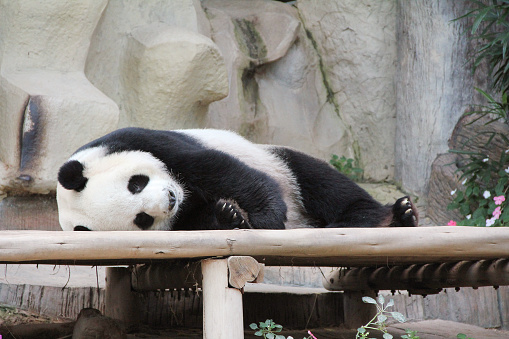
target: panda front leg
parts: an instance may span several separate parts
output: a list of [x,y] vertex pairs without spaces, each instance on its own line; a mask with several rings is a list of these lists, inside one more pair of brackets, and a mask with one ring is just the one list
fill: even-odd
[[239,207],[237,203],[233,200],[229,199],[219,199],[217,202],[214,210],[217,221],[221,228],[228,229],[248,229],[252,228],[249,222],[249,218],[247,213]]

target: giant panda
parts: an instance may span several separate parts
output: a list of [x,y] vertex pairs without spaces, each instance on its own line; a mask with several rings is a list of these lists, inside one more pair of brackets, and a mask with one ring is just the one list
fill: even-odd
[[123,128],[106,135],[79,148],[61,167],[58,173],[57,199],[60,223],[63,230],[88,231],[111,230],[209,230],[242,228],[265,229],[284,229],[306,227],[362,227],[417,226],[417,212],[408,195],[399,199],[392,205],[385,206],[376,201],[363,189],[325,162],[288,147],[255,144],[230,131],[206,129],[164,131],[139,128]]

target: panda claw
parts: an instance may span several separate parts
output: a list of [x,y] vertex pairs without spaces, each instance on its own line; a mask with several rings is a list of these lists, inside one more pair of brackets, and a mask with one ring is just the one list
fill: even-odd
[[227,203],[224,203],[222,207],[222,211],[224,211],[227,205]]

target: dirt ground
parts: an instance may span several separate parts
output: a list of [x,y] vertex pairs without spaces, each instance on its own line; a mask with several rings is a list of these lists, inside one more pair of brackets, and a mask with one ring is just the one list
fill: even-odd
[[[68,319],[60,319],[41,316],[7,306],[0,306],[0,334],[3,339],[15,338],[20,339],[68,339],[72,338],[74,323]],[[458,333],[463,333],[472,339],[496,339],[509,338],[509,331],[505,331],[493,329],[486,329],[471,325],[441,320],[429,320],[425,321],[389,325],[388,330],[395,338],[401,338],[407,328],[416,331],[420,339],[434,339],[457,338]],[[124,338],[129,339],[143,338],[148,339],[179,338],[194,339],[203,338],[201,329],[180,329],[162,330],[146,328],[141,328],[135,331],[129,331]],[[356,330],[340,328],[324,328],[310,330],[317,339],[354,339],[356,335]],[[290,336],[295,339],[310,338],[307,330],[284,330],[280,333],[286,337]],[[246,330],[245,339],[260,338],[254,335],[254,331]],[[382,338],[382,334],[377,331],[370,331],[370,338]],[[113,339],[117,337],[107,337]]]

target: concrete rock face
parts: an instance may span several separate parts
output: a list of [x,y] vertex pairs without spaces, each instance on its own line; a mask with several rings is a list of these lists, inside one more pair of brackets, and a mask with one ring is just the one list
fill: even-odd
[[203,6],[211,25],[212,38],[223,52],[229,73],[230,86],[229,97],[211,104],[206,125],[210,127],[233,129],[255,142],[289,145],[328,160],[332,153],[352,155],[350,132],[332,102],[328,101],[323,79],[319,64],[319,56],[307,36],[298,12],[294,7],[276,1],[231,1],[205,0]]
[[325,77],[327,95],[351,132],[351,146],[354,151],[354,156],[364,170],[365,179],[377,180],[394,179],[394,136],[396,129],[396,104],[394,78],[396,67],[396,3],[389,1],[350,0],[344,1],[326,1],[298,0],[298,7],[305,27],[316,45],[320,55],[320,68]]
[[91,36],[105,6],[106,1],[79,1],[70,3],[62,1],[35,2],[28,1],[1,1],[1,10],[5,19],[0,22],[0,98],[0,177],[0,191],[46,193],[54,189],[56,175],[59,165],[74,151],[76,146],[113,129],[118,121],[118,109],[116,104],[91,84],[83,74],[86,55]]
[[117,103],[120,109],[119,127],[134,126],[162,129],[204,127],[204,121],[209,103],[224,98],[228,93],[228,80],[224,60],[216,45],[207,37],[209,30],[200,2],[191,0],[167,1],[126,1],[122,0],[109,2],[93,37],[85,71],[91,82]]

